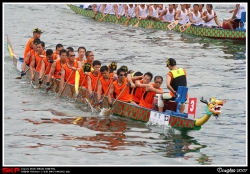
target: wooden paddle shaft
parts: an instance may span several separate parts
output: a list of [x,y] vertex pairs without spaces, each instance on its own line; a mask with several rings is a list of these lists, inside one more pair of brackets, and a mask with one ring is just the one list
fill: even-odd
[[118,99],[125,90],[127,86],[127,84],[122,90],[115,100],[112,104],[112,107]]

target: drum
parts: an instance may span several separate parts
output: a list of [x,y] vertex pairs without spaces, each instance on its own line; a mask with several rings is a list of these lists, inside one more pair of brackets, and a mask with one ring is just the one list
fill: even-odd
[[[229,19],[225,18],[223,20],[222,28],[225,29],[230,29],[230,27],[228,25],[227,20]],[[239,22],[232,22],[234,30],[235,29],[239,27]]]

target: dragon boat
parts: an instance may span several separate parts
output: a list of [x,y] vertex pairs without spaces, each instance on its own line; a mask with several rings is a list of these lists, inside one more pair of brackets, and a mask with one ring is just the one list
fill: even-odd
[[[218,117],[221,113],[221,108],[225,102],[224,100],[218,100],[213,97],[210,101],[202,100],[200,101],[206,104],[205,112],[206,111],[205,115],[197,119],[189,118],[190,114],[186,113],[179,113],[180,102],[181,103],[186,100],[185,98],[188,88],[183,86],[178,88],[178,96],[175,102],[164,101],[164,108],[165,112],[158,112],[157,105],[157,98],[154,99],[153,105],[152,109],[148,109],[140,106],[127,103],[117,100],[114,104],[111,110],[113,115],[118,116],[126,117],[132,119],[144,122],[150,122],[150,123],[169,126],[181,130],[200,130],[202,125],[206,123],[210,118],[212,116]],[[62,96],[72,98],[79,102],[89,105],[92,107],[98,106],[97,98],[94,99],[92,104],[88,101],[91,101],[90,96],[87,90],[83,88],[79,87],[79,92],[76,99],[75,90],[75,86],[71,84],[66,83],[65,90],[58,97]],[[11,59],[15,67],[20,71],[23,63],[23,58],[14,53],[11,42],[7,35],[7,48]],[[55,79],[53,84],[51,87],[51,91],[59,93],[60,79]],[[196,105],[194,101],[198,98],[189,98],[189,111],[195,112]],[[26,73],[24,77],[31,80],[31,74],[28,67],[26,67]],[[108,108],[109,104],[107,99],[108,98],[104,97],[103,104],[103,109]],[[35,81],[32,84],[38,85],[38,73],[36,73]],[[46,75],[41,86],[42,90],[45,89]]]
[[[246,40],[246,30],[234,30],[219,28],[210,28],[194,26],[190,25],[183,33],[185,33],[197,36],[206,37],[217,39],[221,39],[240,40]],[[162,30],[169,30],[167,26],[171,23],[163,22],[162,22],[158,20],[153,20],[149,18],[150,19],[141,20],[138,26],[142,28],[150,28]],[[78,14],[88,17],[92,18],[94,15],[93,11],[88,9],[83,9],[82,7],[70,4],[67,4],[71,10]],[[115,15],[108,14],[104,19],[101,13],[99,11],[95,17],[96,22],[97,21],[101,19],[102,21],[109,22],[117,23],[117,19],[116,19]],[[131,18],[128,25],[130,25],[134,26],[138,22],[137,18]],[[122,16],[118,22],[118,23],[123,24],[127,21],[126,17]],[[180,29],[181,24],[177,24],[172,30],[179,32],[181,32]]]

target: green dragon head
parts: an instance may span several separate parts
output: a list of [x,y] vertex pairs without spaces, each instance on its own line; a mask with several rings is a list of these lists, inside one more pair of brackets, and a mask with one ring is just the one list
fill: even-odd
[[220,111],[221,107],[225,104],[223,103],[226,103],[226,100],[218,100],[214,97],[211,98],[210,101],[204,100],[202,96],[202,99],[200,101],[206,104],[207,104],[206,109],[205,107],[206,114],[211,116],[212,115],[216,117],[217,118],[221,113],[221,109]]

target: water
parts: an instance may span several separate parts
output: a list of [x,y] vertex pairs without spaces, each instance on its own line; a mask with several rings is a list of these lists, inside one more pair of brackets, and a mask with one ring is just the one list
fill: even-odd
[[[21,74],[15,69],[9,56],[5,45],[3,58],[4,72],[4,152],[4,165],[121,165],[242,165],[246,165],[246,88],[246,47],[245,43],[226,40],[215,40],[207,38],[201,38],[172,31],[163,31],[128,27],[118,24],[94,21],[89,18],[76,14],[69,9],[66,4],[4,4],[4,34],[8,34],[12,42],[15,53],[22,56],[25,44],[31,35],[33,29],[39,27],[45,32],[40,37],[45,43],[46,49],[50,48],[54,50],[56,44],[61,43],[66,47],[71,46],[76,50],[79,46],[83,46],[95,54],[95,59],[101,61],[103,65],[107,64],[111,61],[116,61],[118,66],[127,65],[129,69],[144,72],[150,71],[155,75],[162,75],[164,79],[163,90],[168,91],[165,84],[168,70],[165,63],[168,57],[175,58],[178,66],[186,69],[188,77],[189,96],[208,99],[214,96],[227,101],[222,110],[221,116],[216,120],[213,116],[199,131],[183,132],[158,126],[152,126],[125,118],[113,116],[109,118],[93,113],[86,106],[67,98],[58,98],[55,93],[50,92],[46,94],[43,89],[33,89],[27,79],[14,79]],[[225,8],[216,11],[220,19],[232,17]],[[204,114],[204,104],[198,102],[197,107],[196,118]],[[82,117],[78,124],[72,124],[77,117]],[[229,8],[234,5],[224,5]],[[6,42],[6,36],[4,36],[4,45]]]

